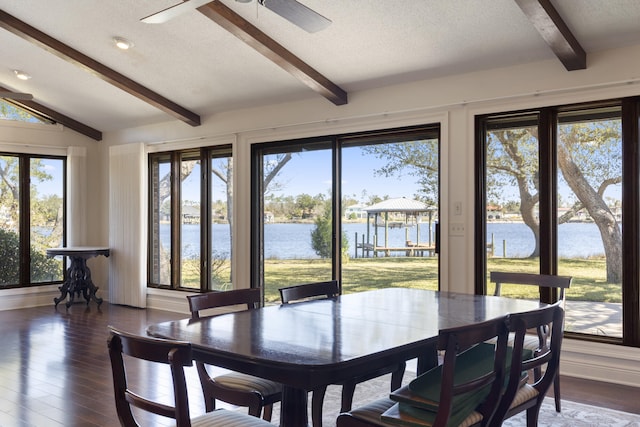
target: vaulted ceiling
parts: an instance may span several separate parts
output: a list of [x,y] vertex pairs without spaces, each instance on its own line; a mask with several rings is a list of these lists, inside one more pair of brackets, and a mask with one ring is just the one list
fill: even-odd
[[[140,19],[175,4],[180,0],[0,0],[0,91],[33,93],[33,100],[18,102],[99,141],[103,132],[177,119],[185,126],[198,126],[202,119],[223,111],[312,98],[340,107],[348,102],[349,94],[365,89],[548,59],[557,60],[559,72],[574,72],[589,66],[589,53],[612,48],[640,44],[640,3],[636,0],[402,0],[384,1],[362,0],[299,0],[303,4],[333,21],[327,28],[313,33],[307,32],[255,1],[247,3],[233,0],[216,0],[159,24],[142,23]],[[123,37],[135,45],[126,51],[115,48],[114,37]],[[23,70],[33,78],[18,81],[13,70]]]

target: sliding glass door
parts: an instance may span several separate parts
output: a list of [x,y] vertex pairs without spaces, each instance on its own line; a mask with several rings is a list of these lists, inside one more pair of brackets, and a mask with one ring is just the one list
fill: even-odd
[[396,286],[438,289],[438,259],[436,247],[436,232],[439,216],[439,127],[434,125],[253,145],[253,157],[253,283],[264,288],[266,303],[279,301],[278,287],[334,279],[340,281],[343,293]]

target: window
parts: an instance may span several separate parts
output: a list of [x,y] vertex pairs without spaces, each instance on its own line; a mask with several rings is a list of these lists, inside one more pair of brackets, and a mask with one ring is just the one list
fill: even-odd
[[[572,287],[566,293],[566,331],[573,336],[639,346],[637,319],[640,308],[637,298],[639,286],[638,261],[622,253],[637,253],[639,196],[633,185],[640,178],[637,162],[638,124],[638,100],[623,100],[590,104],[552,107],[531,111],[489,115],[477,118],[478,136],[478,168],[477,221],[478,238],[476,242],[477,278],[476,293],[494,292],[487,284],[488,271],[496,270],[568,275],[573,277]],[[554,295],[524,293],[525,288],[504,286],[502,295],[524,298],[540,298],[544,301],[554,301]]]
[[21,122],[34,123],[44,123],[49,124],[53,123],[52,121],[36,114],[23,109],[12,104],[10,101],[0,100],[0,120],[8,120]]
[[219,147],[150,154],[150,181],[149,286],[200,291],[229,289],[231,285],[231,241],[233,222],[230,208],[233,201],[231,147]]
[[439,265],[435,247],[439,197],[439,127],[434,125],[258,144],[253,145],[252,193],[253,201],[252,260],[254,285],[264,287],[265,302],[279,301],[278,287],[334,279],[340,281],[343,293],[395,286],[401,286],[438,289]]
[[0,268],[0,288],[18,287],[59,282],[63,279],[63,261],[46,257],[46,248],[63,246],[65,238],[65,193],[66,159],[59,157],[50,157],[22,154],[0,154],[0,257],[2,261]]

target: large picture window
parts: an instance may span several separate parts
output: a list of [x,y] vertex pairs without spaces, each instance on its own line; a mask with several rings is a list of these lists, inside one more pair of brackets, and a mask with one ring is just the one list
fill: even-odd
[[59,282],[63,279],[63,262],[46,256],[46,248],[62,246],[65,240],[65,193],[66,159],[59,157],[51,157],[22,154],[0,154],[0,260],[0,288],[18,287]]
[[[623,190],[639,179],[637,164],[637,101],[626,100],[584,105],[552,107],[529,111],[489,115],[477,118],[479,159],[478,168],[477,236],[476,247],[478,280],[476,293],[493,293],[487,279],[490,271],[515,271],[573,276],[572,286],[566,293],[566,331],[573,335],[638,346],[637,324],[623,321],[623,312],[629,311],[638,316],[638,261],[623,255],[625,248],[633,249],[638,240],[637,227],[624,212],[638,210],[639,194]],[[528,293],[521,287],[504,286],[502,295],[524,298],[541,298],[548,302],[554,301],[554,294]],[[636,156],[623,156],[624,150]],[[624,120],[629,122],[625,131]]]
[[156,287],[199,291],[231,289],[231,247],[233,224],[231,209],[233,200],[231,147],[219,147],[150,154],[150,181],[149,285]]

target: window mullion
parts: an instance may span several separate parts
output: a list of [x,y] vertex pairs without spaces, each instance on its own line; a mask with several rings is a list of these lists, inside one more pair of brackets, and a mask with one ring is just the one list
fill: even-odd
[[21,286],[31,283],[30,270],[30,225],[31,221],[30,196],[30,158],[27,156],[20,156],[19,161],[19,214],[20,266],[20,277],[19,282]]
[[171,287],[177,290],[180,286],[181,274],[181,212],[181,153],[172,153],[171,164],[171,254]]
[[[547,108],[540,110],[539,121],[539,186],[539,218],[540,236],[544,236],[540,241],[540,274],[557,274],[557,223],[556,219],[557,205],[557,157],[556,153],[557,141],[556,129],[557,117],[555,111]],[[557,297],[551,288],[540,288],[540,297],[543,302],[553,302]]]
[[209,289],[212,282],[211,272],[212,236],[211,230],[212,218],[212,200],[211,196],[212,192],[211,154],[209,150],[202,149],[200,158],[201,168],[201,198],[200,202],[201,230],[200,234],[201,240],[201,250],[200,257],[201,275],[200,290],[204,292]]
[[625,255],[623,259],[622,307],[623,311],[623,344],[631,346],[640,347],[640,266],[638,262],[640,256],[640,146],[640,98],[624,98],[622,102],[622,115],[623,185],[622,189],[623,203],[622,207],[623,251]]

